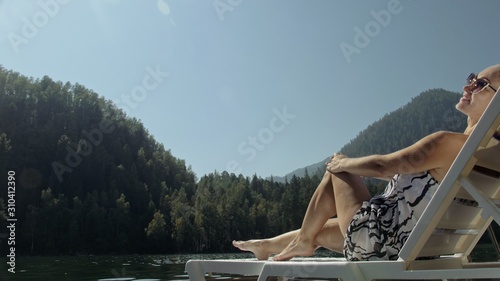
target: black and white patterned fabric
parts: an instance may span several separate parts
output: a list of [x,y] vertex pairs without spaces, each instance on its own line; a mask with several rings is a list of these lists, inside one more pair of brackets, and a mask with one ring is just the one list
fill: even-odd
[[396,175],[388,184],[383,194],[375,196],[369,201],[364,203],[354,216],[347,230],[344,245],[344,254],[347,260],[355,261],[358,260],[393,260],[398,258],[398,254],[427,205],[438,186],[438,182],[433,178],[429,172],[422,172],[422,173],[403,175]]

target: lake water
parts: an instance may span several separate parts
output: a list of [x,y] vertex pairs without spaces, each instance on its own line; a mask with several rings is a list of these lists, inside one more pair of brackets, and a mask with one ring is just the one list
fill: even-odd
[[6,258],[0,258],[0,281],[31,281],[35,280],[60,281],[96,281],[100,279],[117,278],[122,278],[129,277],[139,279],[160,279],[161,281],[174,280],[189,280],[184,270],[185,264],[189,259],[215,259],[238,258],[252,258],[251,254],[243,253],[238,254],[168,255],[138,255],[116,256],[62,256],[40,257],[17,257],[15,270],[14,274],[7,271],[9,267],[6,263]]
[[[188,280],[188,277],[184,271],[186,261],[193,259],[221,259],[252,258],[253,256],[247,253],[240,253],[236,254],[209,254],[195,255],[191,254],[181,255],[140,255],[118,256],[68,256],[46,257],[17,257],[16,262],[15,274],[9,273],[7,270],[6,258],[0,258],[0,281],[31,281],[35,280],[48,281],[97,281],[101,279],[115,278],[158,279],[162,281],[183,280]],[[493,247],[481,247],[474,251],[473,260],[497,260],[498,258]],[[316,256],[323,256],[332,255],[330,252],[322,251]],[[221,276],[217,279],[231,279],[226,276]]]

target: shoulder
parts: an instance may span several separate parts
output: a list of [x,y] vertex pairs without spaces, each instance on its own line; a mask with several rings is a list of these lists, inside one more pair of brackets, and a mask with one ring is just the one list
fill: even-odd
[[468,137],[469,136],[465,134],[446,131],[440,131],[427,136],[420,140],[418,145],[419,149],[427,153],[432,152],[436,158],[443,158],[446,154],[446,158],[450,158],[454,159],[459,152]]
[[451,165],[462,148],[468,137],[466,134],[444,131],[439,131],[428,136],[423,149],[429,154],[435,166],[430,171],[433,176],[440,182],[449,169]]
[[448,145],[457,146],[457,145],[461,147],[464,144],[468,137],[466,134],[447,131],[438,131],[423,138],[422,141],[423,141],[427,144],[436,144],[445,145],[446,148]]
[[434,133],[433,133],[424,137],[417,142],[421,145],[436,145],[454,143],[463,143],[467,140],[468,135],[461,133],[452,132],[448,131],[439,131]]

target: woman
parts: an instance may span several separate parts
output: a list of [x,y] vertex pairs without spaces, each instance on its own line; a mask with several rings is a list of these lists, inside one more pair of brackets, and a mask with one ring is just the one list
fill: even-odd
[[[268,259],[271,254],[276,254],[272,259],[277,261],[288,260],[296,256],[311,256],[317,248],[322,247],[338,252],[343,252],[347,260],[397,259],[400,250],[429,201],[438,184],[444,177],[468,137],[472,131],[500,85],[500,65],[495,65],[487,68],[477,75],[471,74],[467,79],[463,95],[455,107],[468,116],[465,133],[457,133],[442,131],[429,135],[412,145],[399,151],[385,155],[375,155],[358,158],[351,158],[337,153],[333,155],[327,165],[326,172],[311,199],[303,221],[301,229],[293,231],[268,239],[241,241],[233,241],[233,245],[241,250],[253,252],[257,259]],[[384,194],[371,197],[361,178],[361,176],[379,178],[392,179],[387,186]]]

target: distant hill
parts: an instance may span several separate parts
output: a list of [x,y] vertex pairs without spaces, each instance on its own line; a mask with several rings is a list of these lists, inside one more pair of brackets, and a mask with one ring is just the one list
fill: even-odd
[[[343,146],[340,152],[351,157],[356,157],[373,154],[384,154],[392,152],[410,145],[424,136],[436,131],[442,130],[455,131],[463,131],[466,126],[466,117],[455,109],[455,105],[460,98],[460,94],[442,89],[433,89],[424,92],[413,98],[410,102],[398,109],[386,115],[366,128],[347,144]],[[324,172],[327,157],[317,163],[295,170],[282,177],[272,177],[276,181],[284,181],[294,176],[301,177],[305,176],[306,172],[311,175]]]

